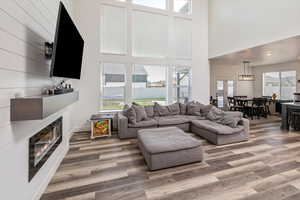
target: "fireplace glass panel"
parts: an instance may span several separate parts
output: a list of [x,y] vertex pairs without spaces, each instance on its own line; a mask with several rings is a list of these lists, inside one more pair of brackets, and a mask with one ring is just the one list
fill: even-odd
[[61,117],[46,127],[30,138],[29,143],[29,182],[44,164],[62,141],[62,117]]

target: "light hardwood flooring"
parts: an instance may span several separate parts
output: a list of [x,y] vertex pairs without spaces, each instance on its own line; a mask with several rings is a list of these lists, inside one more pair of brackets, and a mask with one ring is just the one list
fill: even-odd
[[75,133],[71,140],[70,149],[41,199],[46,200],[58,200],[62,199],[71,200],[139,200],[153,199],[174,200],[234,200],[238,199],[247,200],[300,200],[300,134],[296,132],[285,132],[280,129],[280,121],[273,117],[267,120],[256,120],[251,123],[251,139],[247,142],[221,146],[212,145],[191,133],[193,137],[203,141],[203,147],[205,151],[205,162],[197,163],[152,172],[148,171],[136,143],[136,139],[126,140],[120,140],[115,137],[91,141],[88,133]]

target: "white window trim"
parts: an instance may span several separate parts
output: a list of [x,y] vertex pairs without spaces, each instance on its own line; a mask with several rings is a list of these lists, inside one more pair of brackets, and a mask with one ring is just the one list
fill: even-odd
[[[134,57],[132,53],[132,42],[133,22],[133,18],[132,14],[134,10],[151,13],[152,14],[158,14],[168,16],[170,25],[169,28],[169,32],[173,31],[175,17],[180,18],[187,20],[192,20],[192,15],[180,13],[174,11],[173,0],[166,0],[167,5],[165,10],[157,8],[153,8],[134,4],[129,0],[125,2],[114,1],[110,0],[102,0],[99,4],[99,11],[102,5],[110,6],[114,6],[118,7],[125,8],[127,12],[127,28],[126,32],[127,42],[126,40],[127,47],[127,51],[125,54],[103,53],[99,47],[99,64],[102,69],[100,71],[101,85],[99,85],[101,93],[101,97],[103,93],[102,75],[103,63],[111,63],[124,64],[126,67],[125,99],[125,104],[129,104],[132,103],[132,78],[133,68],[135,64],[156,65],[165,66],[167,71],[167,99],[168,103],[172,103],[173,93],[172,86],[172,78],[174,67],[179,66],[185,66],[191,68],[191,83],[193,77],[192,62],[192,58],[180,58],[173,56],[168,46],[167,56],[163,58],[143,57]],[[110,110],[103,110],[103,100],[104,99],[100,98],[99,105],[100,112],[116,112],[119,110],[108,111]],[[101,13],[99,13],[99,19],[101,19]],[[101,48],[101,38],[100,40],[100,46]],[[192,97],[192,89],[190,94]],[[99,27],[101,29],[101,22]]]
[[297,71],[295,70],[282,70],[280,71],[271,71],[263,72],[262,75],[262,96],[265,96],[264,79],[264,74],[271,73],[279,73],[279,89],[280,93],[279,96],[281,99],[282,90],[281,81],[282,73],[287,72],[296,72],[296,78],[295,76],[296,84],[296,89],[295,93],[297,90]]

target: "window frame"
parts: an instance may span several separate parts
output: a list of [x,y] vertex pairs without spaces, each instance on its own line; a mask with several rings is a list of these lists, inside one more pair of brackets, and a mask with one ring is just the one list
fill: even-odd
[[[277,71],[263,72],[262,75],[262,96],[268,96],[265,93],[265,80],[264,75],[270,73],[278,73],[279,77],[278,76],[279,80],[279,94],[277,94],[280,99],[282,98],[283,89],[282,88],[282,73],[291,72],[295,72],[295,84],[296,82],[295,89],[295,93],[297,90],[297,71],[295,70],[289,70],[285,71]],[[292,98],[291,99],[287,99],[287,100],[291,100]],[[286,100],[285,98],[284,100]]]
[[133,78],[135,70],[136,65],[143,65],[151,67],[159,67],[164,68],[165,77],[165,81],[164,79],[166,85],[164,86],[166,87],[162,87],[160,88],[165,88],[166,91],[165,96],[166,96],[165,103],[168,104],[170,99],[169,94],[169,88],[170,86],[168,78],[168,66],[162,65],[146,64],[136,64],[136,63],[132,65],[132,72],[131,76],[132,80],[131,85],[131,94],[132,94],[130,99],[131,99],[132,102],[136,101],[137,99],[134,98],[134,92],[135,94],[134,89],[135,89],[134,84]]
[[123,65],[125,71],[124,72],[124,88],[123,101],[124,105],[127,104],[127,89],[128,81],[127,64],[123,63],[109,62],[104,62],[100,63],[100,77],[101,81],[100,82],[100,90],[101,94],[100,101],[100,106],[99,104],[100,111],[118,111],[122,109],[104,109],[104,93],[105,83],[104,85],[105,80],[103,79],[104,75],[104,68],[105,64],[116,64]]
[[[119,5],[117,4],[123,3],[127,3],[126,1],[124,2],[116,2],[116,4],[112,3],[113,4],[103,3],[100,6],[100,22],[99,26],[100,32],[100,38],[99,44],[100,42],[100,49],[99,47],[100,54],[105,55],[116,55],[123,56],[128,55],[129,44],[128,37],[128,8],[125,6]],[[103,17],[102,19],[103,15],[102,12],[105,6],[108,7],[113,7],[120,8],[125,10],[124,22],[125,28],[124,32],[124,36],[125,42],[124,40],[125,50],[123,53],[121,53],[107,52],[102,50],[103,44]]]
[[[126,20],[127,26],[125,26],[127,35],[125,37],[127,45],[126,54],[103,53],[99,47],[98,67],[102,68],[103,63],[122,64],[126,65],[126,77],[124,97],[125,99],[125,104],[131,104],[133,99],[132,90],[132,79],[133,67],[135,64],[156,65],[161,65],[166,67],[167,85],[166,84],[167,94],[167,104],[173,103],[172,99],[173,95],[172,88],[173,88],[172,81],[173,66],[187,66],[191,68],[191,80],[193,75],[192,64],[192,58],[177,58],[173,55],[172,48],[170,48],[170,44],[172,44],[172,39],[170,35],[174,28],[174,21],[176,17],[192,21],[192,15],[188,15],[180,13],[174,12],[173,7],[173,0],[166,0],[167,5],[165,10],[161,9],[143,6],[141,5],[133,4],[131,0],[121,1],[102,0],[99,4],[99,9],[103,5],[107,6],[111,6],[120,7],[126,9]],[[132,15],[135,10],[145,12],[152,14],[164,15],[168,17],[168,29],[167,56],[162,58],[144,57],[137,57],[133,56],[132,39],[133,41],[133,15]],[[100,80],[99,90],[101,91],[100,95],[99,104],[99,112],[115,112],[120,110],[104,110],[102,97],[103,93],[102,74],[102,69],[100,69]],[[191,85],[191,95],[192,97],[192,82]],[[101,19],[101,14],[99,14],[99,19]],[[100,46],[102,38],[98,38],[100,39]],[[100,29],[102,26],[100,22]]]

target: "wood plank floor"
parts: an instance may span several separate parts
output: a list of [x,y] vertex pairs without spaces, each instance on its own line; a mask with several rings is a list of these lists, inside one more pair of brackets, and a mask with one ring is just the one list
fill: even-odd
[[69,151],[41,199],[46,200],[58,200],[62,199],[71,200],[140,200],[153,199],[176,200],[234,200],[238,199],[247,200],[300,200],[300,134],[296,132],[284,132],[280,130],[280,121],[276,118],[265,120],[258,120],[251,122],[251,141],[223,146],[212,145],[192,134],[192,136],[202,141],[205,152],[205,162],[197,163],[152,172],[148,172],[146,166],[138,148],[135,139],[127,140],[120,140],[116,138],[107,138],[90,141],[88,133],[77,133],[72,137]]

